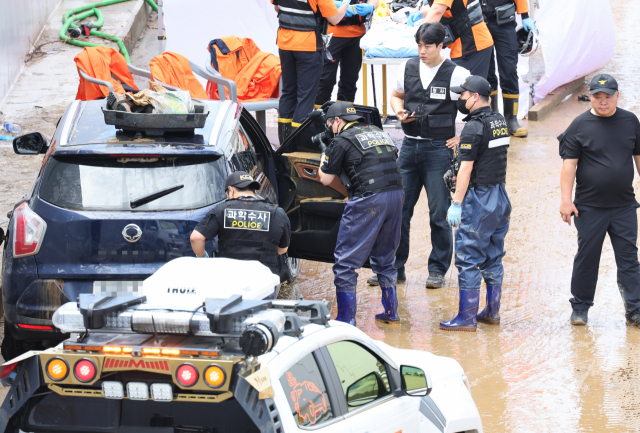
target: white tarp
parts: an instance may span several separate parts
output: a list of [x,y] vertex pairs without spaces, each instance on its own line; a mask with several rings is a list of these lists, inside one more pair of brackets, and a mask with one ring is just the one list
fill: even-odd
[[539,7],[536,11],[535,18],[539,32],[545,66],[545,74],[535,86],[535,100],[539,100],[558,87],[600,69],[605,66],[612,57],[615,45],[615,30],[612,11],[608,0],[538,0]]

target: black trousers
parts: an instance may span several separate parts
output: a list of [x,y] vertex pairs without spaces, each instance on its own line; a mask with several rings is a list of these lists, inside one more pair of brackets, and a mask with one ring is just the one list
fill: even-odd
[[571,292],[573,297],[570,301],[574,310],[584,310],[593,306],[603,242],[608,232],[613,248],[617,267],[617,280],[625,305],[627,317],[631,317],[632,313],[640,310],[640,264],[638,260],[638,249],[636,245],[638,231],[637,212],[637,205],[612,208],[600,208],[580,205],[576,205],[580,215],[574,221],[578,234],[578,251],[575,257],[571,285]]
[[279,49],[282,72],[283,87],[279,105],[279,117],[283,119],[292,119],[294,126],[302,122],[314,108],[314,100],[317,93],[323,63],[324,51],[307,52],[303,51],[291,51]]
[[450,59],[457,65],[467,69],[470,71],[471,75],[477,75],[486,79],[488,73],[493,47],[489,47],[480,51],[460,57],[461,58]]
[[334,60],[332,62],[325,56],[323,69],[319,87],[315,101],[315,105],[320,106],[331,99],[331,95],[336,82],[338,66],[340,66],[340,80],[338,84],[338,89],[337,100],[352,102],[354,101],[357,89],[357,82],[362,64],[362,53],[359,45],[361,37],[348,38],[336,37],[332,37],[329,47],[329,51]]
[[500,86],[504,95],[519,95],[519,88],[517,71],[518,55],[518,44],[516,34],[516,22],[510,23],[499,26],[494,22],[488,22],[487,25],[494,42],[494,49],[491,49],[491,57],[487,79],[491,85],[493,91],[498,90],[498,78],[495,72],[495,59],[497,58]]

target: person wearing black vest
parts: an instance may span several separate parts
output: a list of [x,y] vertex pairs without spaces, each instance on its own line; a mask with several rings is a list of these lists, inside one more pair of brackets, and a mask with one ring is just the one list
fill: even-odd
[[380,0],[350,0],[350,5],[344,18],[335,26],[329,26],[327,33],[333,35],[328,48],[332,58],[326,56],[324,60],[324,67],[315,101],[315,107],[319,108],[330,100],[336,82],[338,67],[340,67],[340,80],[338,84],[337,101],[345,101],[353,103],[357,89],[357,83],[362,64],[360,41],[366,32],[365,23],[378,6]]
[[[396,255],[395,266],[398,271],[398,281],[406,281],[405,265],[408,259],[410,248],[410,226],[415,207],[424,186],[428,199],[432,248],[428,262],[429,276],[426,283],[427,288],[434,289],[443,287],[446,273],[450,266],[453,248],[452,231],[446,220],[446,212],[449,205],[449,193],[442,179],[449,166],[453,156],[452,149],[458,141],[455,137],[456,101],[458,95],[450,92],[450,87],[458,85],[469,75],[469,71],[455,64],[441,55],[445,33],[443,25],[439,23],[425,23],[417,30],[416,37],[420,58],[411,59],[400,66],[390,104],[401,122],[405,136],[398,160],[398,164],[404,185],[405,197],[402,212],[402,231],[400,243]],[[369,279],[369,284],[378,285],[376,276]]]
[[313,109],[324,62],[325,48],[323,37],[326,33],[328,23],[337,25],[345,15],[349,6],[349,0],[338,1],[330,0],[270,0],[278,14],[279,26],[277,36],[282,72],[282,86],[279,104],[278,133],[280,144],[297,128]]
[[348,197],[340,223],[335,252],[334,279],[338,311],[337,320],[356,325],[356,299],[357,269],[361,268],[369,257],[372,270],[377,274],[380,282],[384,312],[375,316],[376,321],[391,324],[399,324],[398,301],[396,288],[397,272],[394,266],[396,250],[400,241],[401,211],[404,195],[402,180],[397,165],[397,150],[390,136],[377,127],[365,124],[351,103],[337,101],[327,110],[327,126],[335,136],[323,155],[319,173],[320,181],[325,185],[331,184],[337,176],[349,178],[346,184]]
[[516,13],[521,15],[523,27],[528,31],[530,29],[539,34],[533,20],[529,17],[528,0],[480,0],[483,14],[494,43],[495,51],[492,50],[487,79],[492,86],[491,101],[491,107],[494,112],[498,113],[498,78],[495,72],[495,59],[497,59],[500,83],[503,98],[504,116],[507,121],[511,135],[518,137],[525,137],[529,134],[527,128],[520,126],[517,120],[519,93],[519,87],[517,70],[518,58],[518,44],[516,32]]
[[[448,212],[447,218],[450,225],[458,228],[455,238],[455,264],[459,272],[458,278],[460,291],[458,315],[454,319],[440,323],[440,329],[452,331],[476,331],[478,321],[495,325],[500,323],[499,309],[504,271],[502,261],[505,254],[504,239],[508,231],[511,206],[505,187],[507,167],[507,154],[510,136],[505,118],[490,109],[490,96],[491,87],[487,80],[478,76],[471,76],[460,86],[451,90],[462,95],[456,104],[460,112],[467,115],[463,120],[467,122],[461,134],[457,159],[460,163],[453,200]],[[487,300],[485,309],[478,315],[480,287],[482,277],[487,285]]]
[[287,253],[291,232],[289,219],[283,209],[268,202],[254,193],[261,186],[245,171],[236,171],[227,178],[225,185],[227,200],[219,203],[201,220],[192,233],[190,239],[193,250],[197,257],[210,257],[205,250],[205,240],[218,236],[218,256],[228,258],[242,260],[256,260],[266,266],[275,274],[280,274],[278,256]]

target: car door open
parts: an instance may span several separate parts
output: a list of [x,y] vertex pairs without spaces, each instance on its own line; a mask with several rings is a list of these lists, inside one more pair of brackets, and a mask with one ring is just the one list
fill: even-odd
[[[275,153],[278,180],[279,202],[289,217],[292,231],[289,255],[297,258],[334,263],[334,253],[340,222],[347,197],[347,190],[337,177],[330,185],[326,186],[320,182],[319,173],[321,151],[311,138],[325,130],[324,117],[309,116],[300,126]],[[381,127],[380,116],[376,108],[356,105],[356,110],[371,124]],[[329,104],[325,104],[322,109],[326,114]]]

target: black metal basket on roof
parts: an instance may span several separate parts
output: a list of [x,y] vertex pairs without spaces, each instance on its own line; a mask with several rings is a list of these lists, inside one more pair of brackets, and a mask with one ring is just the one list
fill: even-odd
[[161,136],[168,132],[188,132],[193,133],[195,128],[204,128],[209,111],[201,113],[176,114],[142,113],[132,113],[102,108],[106,125],[113,125],[118,129],[129,132],[141,132],[151,136]]

